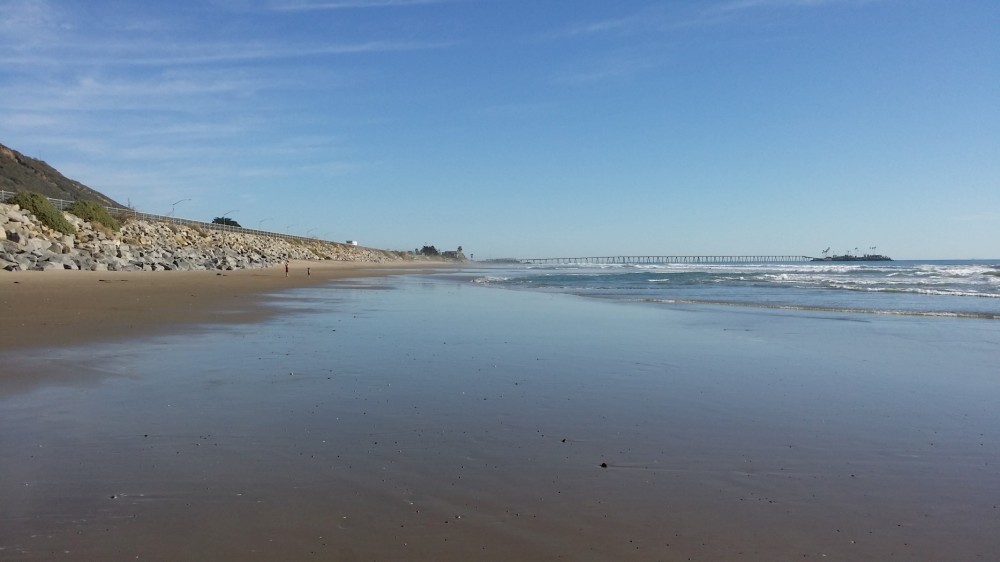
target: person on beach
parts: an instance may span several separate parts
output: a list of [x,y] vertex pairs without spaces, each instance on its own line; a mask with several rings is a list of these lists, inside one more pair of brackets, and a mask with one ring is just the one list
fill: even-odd
[[285,270],[285,276],[288,277],[289,273],[289,262],[287,259],[284,264]]

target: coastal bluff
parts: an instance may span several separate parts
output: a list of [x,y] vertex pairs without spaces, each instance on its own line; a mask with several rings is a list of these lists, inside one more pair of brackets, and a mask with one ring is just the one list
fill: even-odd
[[288,239],[236,232],[228,232],[172,223],[127,219],[117,233],[99,224],[93,224],[67,212],[61,213],[76,228],[76,233],[67,235],[51,229],[29,212],[14,204],[0,203],[0,271],[84,270],[91,271],[144,271],[229,270],[271,267],[286,260],[329,260],[371,263],[383,263],[414,259],[405,253],[374,249],[317,240]]

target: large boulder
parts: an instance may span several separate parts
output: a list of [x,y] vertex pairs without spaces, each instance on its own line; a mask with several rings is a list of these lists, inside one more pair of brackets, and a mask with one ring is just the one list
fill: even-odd
[[25,215],[19,210],[13,209],[9,209],[6,213],[6,217],[8,222],[21,223],[25,223],[30,222]]

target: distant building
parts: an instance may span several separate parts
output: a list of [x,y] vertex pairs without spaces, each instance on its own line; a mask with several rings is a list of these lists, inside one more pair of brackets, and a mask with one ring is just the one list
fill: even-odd
[[355,240],[348,240],[347,239],[346,244],[354,246],[357,246],[358,244],[359,243]]

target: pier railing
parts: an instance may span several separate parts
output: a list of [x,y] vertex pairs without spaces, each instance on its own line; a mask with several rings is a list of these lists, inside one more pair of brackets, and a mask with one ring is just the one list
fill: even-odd
[[[140,212],[130,208],[104,206],[112,215],[118,218],[126,218],[154,222],[163,222],[224,232],[237,233],[242,233],[281,239],[316,242],[339,243],[332,241],[324,240],[314,237],[307,237],[233,226],[225,224],[206,222],[180,218],[168,215],[159,215]],[[59,199],[49,197],[48,199],[58,210],[67,210],[76,201]],[[15,195],[15,192],[0,190],[0,202],[4,202]]]
[[800,255],[700,255],[677,255],[673,256],[614,256],[582,257],[540,258],[519,259],[520,263],[527,264],[584,264],[603,265],[626,264],[712,264],[735,263],[763,263],[796,262],[811,261],[812,257]]

